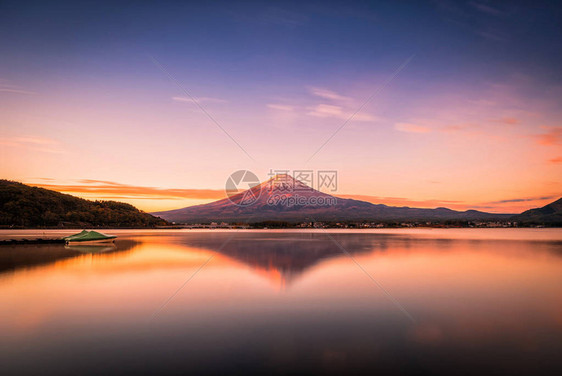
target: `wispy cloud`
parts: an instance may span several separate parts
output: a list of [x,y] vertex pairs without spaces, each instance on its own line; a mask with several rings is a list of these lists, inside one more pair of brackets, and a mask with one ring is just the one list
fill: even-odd
[[54,144],[57,142],[55,141],[47,138],[29,137],[12,137],[10,138],[6,138],[2,139],[2,142],[10,144],[26,144],[45,145],[49,145]]
[[481,3],[472,1],[468,3],[474,8],[479,11],[490,15],[499,16],[504,14],[504,12],[488,5]]
[[468,208],[474,208],[474,206],[469,206],[468,204],[461,201],[453,200],[440,200],[436,199],[424,200],[417,200],[401,197],[386,197],[366,195],[341,194],[337,197],[356,199],[357,200],[365,201],[377,204],[383,204],[391,206],[403,206],[429,208],[446,207],[459,210],[465,210]]
[[35,92],[28,90],[25,89],[20,86],[8,83],[8,81],[6,80],[0,79],[0,93],[9,93],[14,94],[31,95],[36,94]]
[[497,104],[496,102],[491,100],[485,99],[478,99],[476,100],[468,100],[469,103],[480,106],[493,106]]
[[341,118],[345,115],[343,115],[342,107],[333,105],[323,104],[318,105],[310,108],[310,112],[308,114],[312,116],[321,117],[336,117]]
[[4,93],[21,94],[26,95],[30,95],[37,94],[34,92],[21,89],[9,88],[4,87],[0,87],[0,92]]
[[411,123],[396,123],[395,125],[395,129],[402,132],[415,133],[427,133],[431,131],[428,127]]
[[[308,108],[309,112],[307,114],[311,116],[323,118],[337,118],[342,120],[346,120],[350,118],[353,114],[351,111],[347,110],[340,106],[325,104],[321,104]],[[377,117],[367,113],[357,113],[353,118],[354,121],[370,122],[378,120]]]
[[305,106],[293,104],[273,103],[265,104],[268,108],[281,111],[292,112],[299,116],[311,116],[319,118],[333,118],[346,121],[350,120],[362,122],[372,122],[380,120],[377,116],[368,113],[364,111],[358,112],[351,97],[345,96],[325,88],[313,87],[306,87],[316,104]]
[[[195,101],[200,104],[203,103],[225,103],[228,101],[223,99],[210,97],[201,97],[199,98],[195,98]],[[175,96],[177,97],[172,97],[172,100],[178,102],[182,102],[193,103],[193,99],[186,97],[179,97]]]
[[55,140],[47,138],[35,137],[5,137],[0,139],[0,145],[12,147],[26,148],[26,149],[49,153],[65,153],[65,151],[59,148],[59,142]]
[[352,100],[352,98],[341,95],[333,91],[323,88],[313,87],[309,87],[309,90],[311,94],[318,97],[334,101],[348,101]]
[[556,145],[562,145],[562,126],[557,126],[553,127],[540,127],[547,131],[539,135],[534,136],[539,144],[547,146]]
[[366,195],[339,194],[338,197],[355,199],[370,202],[376,204],[383,204],[393,206],[404,206],[426,208],[446,207],[455,210],[469,210],[469,209],[500,213],[519,213],[530,208],[541,207],[562,196],[562,194],[536,197],[528,197],[508,199],[489,202],[469,202],[454,200],[441,200],[437,199],[419,200],[401,197],[385,197]]
[[474,32],[476,33],[476,34],[489,40],[490,40],[498,42],[503,42],[507,40],[507,37],[497,31],[483,30],[479,30]]
[[295,110],[295,107],[293,106],[281,104],[277,104],[271,103],[273,104],[267,104],[267,107],[272,109],[284,111],[291,112]]
[[494,205],[498,204],[513,203],[528,202],[541,201],[552,200],[556,199],[561,196],[555,195],[557,196],[552,196],[530,197],[520,198],[508,199],[496,201],[488,202],[488,204]]
[[472,1],[468,3],[469,7],[460,2],[437,0],[434,3],[439,11],[447,22],[460,28],[465,31],[473,33],[478,36],[494,42],[504,42],[509,40],[510,34],[503,31],[502,25],[498,24],[498,18],[508,16],[512,9],[508,6],[502,5],[502,8],[497,7],[497,1],[493,7],[483,2]]
[[85,184],[101,184],[110,185],[118,187],[120,187],[124,186],[123,184],[115,182],[102,180],[84,179],[81,179],[77,181]]
[[512,117],[503,117],[503,118],[491,120],[498,123],[500,123],[510,125],[515,125],[520,123],[520,120],[516,118]]
[[[204,200],[216,200],[225,198],[225,192],[221,189],[183,189],[151,187],[132,185],[103,180],[83,179],[77,180],[72,184],[54,184],[50,178],[36,178],[37,183],[28,183],[28,184],[65,193],[92,196],[101,199],[109,199],[124,200],[128,199],[167,200],[193,199]],[[425,207],[427,208],[446,207],[457,210],[478,209],[485,210],[489,209],[498,212],[520,212],[529,208],[542,206],[558,198],[562,195],[550,195],[546,196],[513,198],[489,202],[472,203],[456,200],[442,200],[436,199],[418,200],[400,197],[385,197],[366,195],[338,194],[338,197],[355,199],[379,204],[380,203],[393,206]],[[512,205],[518,203],[522,205]]]
[[77,184],[59,184],[37,183],[38,184],[29,183],[32,185],[65,193],[84,194],[94,194],[101,198],[124,199],[128,199],[132,198],[139,199],[220,199],[225,198],[225,194],[224,190],[201,189],[172,189],[129,185],[116,182],[100,180],[84,179],[76,180]]
[[451,124],[453,125],[447,125],[443,126],[440,130],[443,132],[450,133],[458,132],[466,130],[466,129],[470,127],[467,125],[455,124]]
[[556,164],[561,164],[562,162],[562,157],[554,157],[556,158],[549,159],[549,163]]

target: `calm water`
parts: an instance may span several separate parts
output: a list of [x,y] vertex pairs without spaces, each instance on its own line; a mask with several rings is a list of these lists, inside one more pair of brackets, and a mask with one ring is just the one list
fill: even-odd
[[[106,231],[119,236],[115,247],[0,246],[0,363],[3,374],[121,374],[125,373],[212,374],[275,374],[307,372],[321,374],[562,374],[562,231],[545,229],[471,229],[443,230],[331,231],[329,235],[322,231]],[[0,231],[0,238],[44,235],[34,231]],[[45,237],[73,233],[51,231]]]

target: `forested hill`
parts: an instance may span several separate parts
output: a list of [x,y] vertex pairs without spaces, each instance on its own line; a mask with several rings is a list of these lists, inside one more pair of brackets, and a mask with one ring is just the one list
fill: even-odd
[[17,182],[5,180],[0,180],[0,227],[7,227],[136,227],[151,227],[168,224],[165,220],[139,210],[130,204],[113,201],[92,201],[46,189],[30,186]]
[[514,220],[527,225],[541,225],[557,227],[562,227],[562,198],[557,200],[540,208],[531,209],[524,212],[514,217],[513,220]]

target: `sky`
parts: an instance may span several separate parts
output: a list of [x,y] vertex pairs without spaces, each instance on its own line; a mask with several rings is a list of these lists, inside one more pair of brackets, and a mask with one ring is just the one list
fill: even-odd
[[272,170],[337,170],[339,179],[336,195],[396,206],[439,207],[513,213],[544,205],[562,196],[562,7],[554,2],[421,1],[411,2],[118,2],[4,2],[0,3],[0,177],[88,198],[126,201],[146,211],[169,210],[225,198],[224,185],[231,172],[247,168],[265,181]]

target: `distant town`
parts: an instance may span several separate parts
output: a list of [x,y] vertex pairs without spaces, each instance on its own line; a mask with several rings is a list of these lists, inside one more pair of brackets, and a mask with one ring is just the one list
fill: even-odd
[[506,228],[529,227],[539,228],[545,226],[541,224],[521,224],[517,222],[509,221],[450,221],[432,222],[428,221],[400,222],[356,222],[325,222],[319,221],[315,222],[311,221],[295,223],[280,221],[263,221],[265,222],[247,223],[236,223],[219,222],[191,224],[182,224],[172,223],[172,226],[165,226],[169,228],[210,229],[274,229],[289,228],[302,229],[325,228],[364,229],[391,228]]

